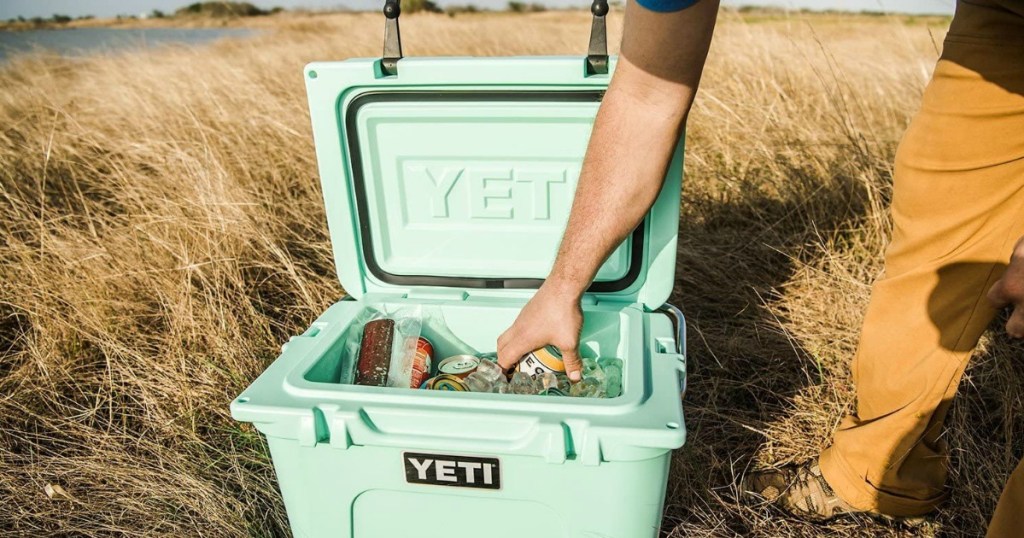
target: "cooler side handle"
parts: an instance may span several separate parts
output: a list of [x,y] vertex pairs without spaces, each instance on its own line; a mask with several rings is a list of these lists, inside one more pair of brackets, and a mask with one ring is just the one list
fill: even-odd
[[686,325],[685,318],[681,310],[677,307],[669,303],[665,303],[657,311],[664,313],[670,318],[675,332],[675,350],[679,357],[681,363],[679,375],[679,391],[680,395],[684,395],[687,387],[687,369],[686,342]]
[[684,354],[685,347],[686,331],[685,319],[681,310],[677,307],[669,303],[665,303],[657,310],[669,316],[676,334],[676,353],[680,354]]
[[[548,422],[536,417],[511,418],[502,417],[507,435],[498,438],[472,437],[459,436],[456,431],[451,434],[435,435],[389,425],[386,431],[377,424],[386,414],[392,423],[398,417],[411,422],[421,418],[417,413],[397,408],[377,409],[342,409],[334,404],[321,404],[316,409],[323,415],[331,447],[344,450],[351,446],[383,446],[407,449],[422,449],[446,452],[465,452],[483,454],[510,454],[539,456],[549,463],[561,464],[567,460],[567,448],[564,426],[560,423]],[[482,418],[465,415],[466,422],[479,423]],[[480,429],[467,425],[466,432]]]

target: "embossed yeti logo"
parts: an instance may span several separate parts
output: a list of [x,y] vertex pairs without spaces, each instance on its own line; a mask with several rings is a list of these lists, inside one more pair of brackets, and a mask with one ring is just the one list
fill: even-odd
[[416,196],[421,208],[425,208],[430,219],[446,219],[459,216],[475,219],[510,219],[544,221],[552,219],[552,209],[555,202],[564,204],[567,211],[570,195],[556,200],[552,195],[553,187],[563,186],[578,175],[578,169],[567,165],[481,166],[467,166],[440,164],[407,163],[403,168],[407,194]]

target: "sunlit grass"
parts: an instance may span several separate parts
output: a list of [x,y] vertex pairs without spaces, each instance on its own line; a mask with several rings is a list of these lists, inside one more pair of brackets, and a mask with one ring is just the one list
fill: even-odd
[[[383,22],[376,14],[274,17],[258,37],[201,48],[176,47],[71,60],[54,57],[15,57],[0,72],[0,448],[0,527],[20,534],[230,536],[284,534],[287,524],[263,442],[251,427],[231,421],[226,404],[269,364],[281,344],[342,295],[331,260],[301,76],[305,62],[380,54]],[[943,21],[775,14],[756,21],[726,13],[716,36],[701,94],[690,119],[676,300],[689,316],[691,375],[687,400],[689,442],[675,457],[664,530],[679,536],[916,535],[921,532],[869,521],[847,521],[819,528],[735,505],[729,484],[748,466],[808,459],[820,449],[854,397],[846,368],[889,229],[887,210],[892,156],[937,57]],[[926,533],[979,534],[1015,461],[1009,441],[1019,443],[1020,377],[1010,358],[1021,350],[993,340],[967,378],[947,436],[954,450],[952,502]],[[582,54],[590,27],[587,13],[403,16],[404,49],[409,56]],[[67,495],[46,496],[46,484],[60,485]],[[617,13],[611,20],[613,43],[622,22]]]

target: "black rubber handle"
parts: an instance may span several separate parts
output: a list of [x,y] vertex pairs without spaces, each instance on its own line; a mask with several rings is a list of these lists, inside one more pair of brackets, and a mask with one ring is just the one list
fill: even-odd
[[386,0],[383,11],[386,18],[385,23],[385,34],[384,47],[381,64],[382,70],[385,75],[397,75],[397,63],[403,56],[402,52],[399,25],[398,21],[401,11],[399,0]]
[[[607,35],[605,18],[610,9],[607,0],[594,0],[591,6],[591,11],[593,16],[587,58],[587,74],[608,74],[608,58]],[[382,11],[386,18],[385,23],[384,48],[381,63],[382,72],[386,75],[397,75],[397,63],[403,57],[400,37],[399,20],[401,9],[399,0],[386,0]]]
[[594,0],[591,6],[591,10],[593,17],[587,59],[587,74],[608,74],[608,55],[606,21],[606,16],[609,11],[609,6],[607,0]]

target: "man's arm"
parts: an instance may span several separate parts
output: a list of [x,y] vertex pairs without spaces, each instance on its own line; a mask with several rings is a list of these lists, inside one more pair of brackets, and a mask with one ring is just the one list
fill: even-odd
[[992,305],[997,308],[1001,308],[1012,305],[1014,309],[1005,327],[1007,332],[1011,337],[1024,338],[1024,238],[1020,238],[1012,255],[1010,265],[1000,280],[995,283],[988,293],[988,297]]
[[514,324],[498,340],[499,363],[508,369],[526,353],[551,343],[561,350],[570,379],[579,380],[580,362],[577,351],[582,321],[580,299],[603,263],[641,221],[659,194],[671,153],[678,140],[699,83],[717,15],[719,0],[700,0],[696,5],[677,12],[656,13],[631,2],[627,4],[622,46],[616,70],[597,115],[566,228],[554,266],[544,284],[522,310]]

